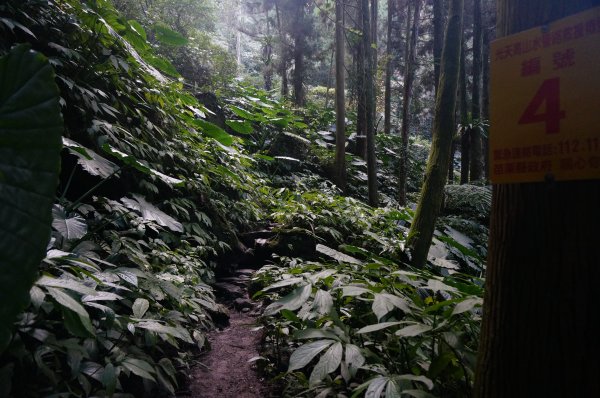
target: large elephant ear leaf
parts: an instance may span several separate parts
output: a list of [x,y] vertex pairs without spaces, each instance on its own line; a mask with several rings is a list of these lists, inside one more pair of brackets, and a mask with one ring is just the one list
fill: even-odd
[[36,277],[38,264],[43,259],[50,234],[52,204],[59,177],[61,141],[63,126],[59,103],[59,91],[55,83],[54,73],[46,58],[25,45],[19,45],[0,59],[0,353],[10,341],[11,325],[19,312],[23,310],[29,300],[29,291]]

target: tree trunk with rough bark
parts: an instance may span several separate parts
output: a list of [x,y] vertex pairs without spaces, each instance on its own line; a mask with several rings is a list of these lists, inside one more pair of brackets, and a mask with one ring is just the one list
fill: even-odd
[[[483,13],[482,17],[483,25],[482,62],[483,60],[482,81],[481,114],[481,119],[487,121],[489,124],[489,86],[490,80],[489,76],[490,70],[490,28],[491,22],[489,6],[489,0],[484,0]],[[484,176],[487,181],[489,178],[489,152],[488,137],[482,137],[483,155],[484,160],[483,164]]]
[[371,52],[372,44],[370,35],[369,0],[361,0],[363,21],[363,46],[365,57],[365,75],[364,73],[365,93],[366,135],[368,190],[369,205],[373,206],[378,206],[376,159],[375,158],[374,121],[374,109],[373,58]]
[[279,5],[279,1],[277,0],[274,2],[275,6],[277,25],[280,43],[280,57],[279,72],[281,76],[282,83],[281,84],[281,95],[284,99],[289,96],[289,89],[287,73],[287,50],[285,41],[284,34],[282,27],[281,20]]
[[434,91],[437,93],[439,82],[440,65],[443,41],[444,16],[443,11],[443,0],[433,0],[433,48],[434,70]]
[[[361,40],[357,45],[356,69],[357,77],[357,100],[356,149],[355,154],[366,160],[367,156],[366,129],[366,96],[365,73],[365,54],[363,40]],[[357,7],[356,30],[363,32],[364,30],[364,21],[362,3],[363,0],[357,0]]]
[[468,123],[468,109],[467,97],[465,48],[464,33],[463,36],[461,49],[460,72],[459,92],[460,112],[460,120],[461,128],[460,132],[461,136],[461,169],[460,184],[467,184],[469,180],[470,150],[470,130],[466,127]]
[[335,73],[336,77],[335,98],[336,120],[336,143],[335,166],[336,183],[342,191],[346,191],[346,173],[345,150],[346,139],[345,134],[345,93],[344,46],[344,7],[343,0],[336,0],[336,17],[335,38],[336,42],[335,61]]
[[414,77],[416,51],[419,23],[421,0],[414,0],[414,12],[409,43],[407,49],[405,61],[406,63],[404,81],[404,88],[402,114],[401,141],[399,180],[399,188],[398,201],[400,205],[406,205],[407,201],[408,155],[409,138],[410,116],[410,107]]
[[293,22],[294,27],[293,31],[294,35],[294,49],[293,53],[294,65],[294,69],[292,81],[293,87],[293,100],[295,105],[300,106],[305,106],[305,100],[304,79],[305,73],[306,39],[304,29],[305,17],[304,2],[300,1],[295,4],[295,15],[296,21]]
[[[600,297],[597,286],[600,276],[598,253],[598,226],[600,222],[600,180],[587,180],[493,185],[493,191],[490,236],[483,318],[474,392],[476,398],[535,397],[600,397],[600,343]],[[600,4],[599,0],[498,0],[498,37],[533,28]]]
[[450,0],[450,6],[449,15],[441,61],[440,88],[436,98],[434,125],[432,143],[425,178],[416,212],[407,238],[406,247],[411,251],[411,264],[416,267],[423,267],[427,260],[427,256],[433,236],[436,221],[442,202],[443,192],[447,177],[452,142],[455,126],[455,112],[460,66],[464,0]]
[[481,133],[478,126],[475,127],[475,123],[479,122],[481,117],[481,87],[482,65],[482,23],[481,0],[473,0],[473,67],[472,74],[473,78],[472,91],[471,113],[472,117],[472,128],[470,132],[470,148],[471,152],[470,159],[470,181],[476,181],[483,178],[483,153]]
[[390,134],[391,130],[391,79],[393,72],[393,48],[392,44],[393,24],[393,18],[395,10],[395,0],[388,0],[387,19],[387,31],[386,54],[386,65],[384,91],[384,134]]

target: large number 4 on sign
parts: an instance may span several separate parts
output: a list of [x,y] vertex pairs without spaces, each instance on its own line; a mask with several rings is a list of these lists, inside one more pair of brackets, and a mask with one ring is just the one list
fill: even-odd
[[[546,126],[546,134],[555,134],[560,132],[560,120],[565,118],[565,111],[561,111],[560,106],[560,78],[556,78],[548,79],[544,81],[527,107],[519,120],[519,124],[528,124],[545,122]],[[545,103],[545,111],[540,111],[540,109]]]

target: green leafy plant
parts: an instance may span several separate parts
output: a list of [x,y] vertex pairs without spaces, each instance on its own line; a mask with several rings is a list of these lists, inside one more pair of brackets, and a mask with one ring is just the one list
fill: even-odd
[[28,45],[18,45],[0,59],[0,159],[0,225],[0,250],[3,254],[0,263],[0,353],[10,341],[11,324],[18,312],[22,311],[28,301],[28,292],[37,274],[37,267],[44,255],[45,247],[50,236],[51,208],[58,179],[61,142],[60,138],[63,128],[59,105],[59,92],[54,80],[54,73],[47,59],[39,53],[31,50]]

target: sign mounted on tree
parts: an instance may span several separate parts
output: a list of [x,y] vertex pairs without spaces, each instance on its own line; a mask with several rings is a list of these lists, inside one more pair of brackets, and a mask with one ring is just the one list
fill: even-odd
[[532,29],[494,41],[491,46],[491,88],[490,175],[493,183],[514,183],[543,181],[547,178],[561,180],[600,179],[600,8],[596,8],[556,21],[549,25]]

